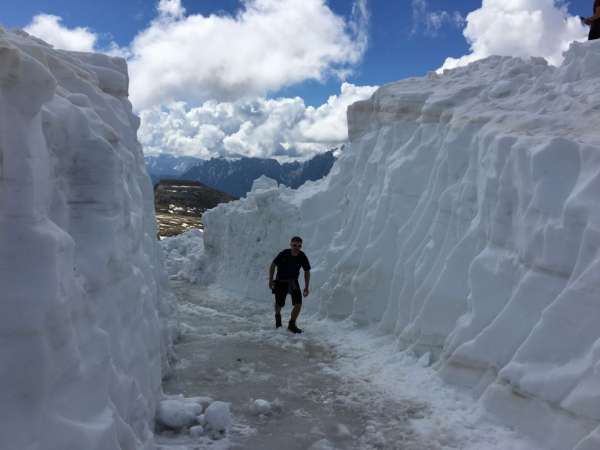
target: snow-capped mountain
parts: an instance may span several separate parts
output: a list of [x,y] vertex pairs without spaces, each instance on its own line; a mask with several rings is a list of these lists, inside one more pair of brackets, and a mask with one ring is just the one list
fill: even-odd
[[188,157],[176,157],[171,155],[149,156],[145,157],[147,167],[154,184],[162,178],[175,178],[198,181],[206,185],[236,197],[244,196],[251,188],[253,181],[263,175],[275,180],[282,184],[296,189],[307,181],[314,181],[320,179],[328,174],[335,160],[334,151],[332,150],[315,156],[307,161],[299,162],[281,163],[274,159],[258,158],[241,158],[237,159],[215,158],[208,160],[204,160]]
[[309,180],[319,180],[328,174],[335,160],[331,150],[303,162],[280,163],[274,159],[250,158],[242,158],[235,160],[229,160],[221,158],[204,161],[192,167],[182,174],[180,178],[198,181],[219,190],[240,198],[250,191],[253,181],[262,176],[266,176],[286,186],[297,188]]
[[168,154],[162,154],[155,156],[145,156],[144,159],[146,164],[147,170],[151,177],[153,184],[155,184],[162,178],[167,178],[176,179],[193,166],[202,162],[202,160],[197,158],[186,156],[176,156]]

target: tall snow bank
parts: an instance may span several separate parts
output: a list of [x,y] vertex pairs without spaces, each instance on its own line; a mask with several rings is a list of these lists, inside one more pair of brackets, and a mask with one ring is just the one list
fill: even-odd
[[296,234],[301,235],[314,268],[313,291],[318,294],[320,312],[331,317],[352,319],[359,324],[374,324],[383,331],[397,335],[400,348],[434,356],[442,378],[471,389],[489,411],[536,437],[545,449],[600,449],[600,126],[600,43],[575,43],[559,68],[550,67],[541,59],[524,60],[497,56],[443,74],[407,80],[380,88],[371,99],[353,104],[348,111],[350,143],[326,179],[295,191],[270,185],[260,185],[244,199],[206,212],[205,248],[214,271],[211,279],[254,298],[270,301],[265,274],[272,257]]
[[128,83],[126,63],[121,59],[100,55],[57,51],[20,31],[0,30],[0,426],[0,449],[94,449],[103,450],[152,448],[152,420],[161,388],[161,364],[165,369],[171,340],[171,294],[167,291],[155,231],[152,188],[145,170],[142,151],[135,134],[139,124],[127,99]]

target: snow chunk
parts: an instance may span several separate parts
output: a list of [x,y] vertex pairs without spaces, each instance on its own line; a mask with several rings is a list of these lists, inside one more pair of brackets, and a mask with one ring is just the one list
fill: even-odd
[[165,254],[165,264],[168,274],[171,279],[186,280],[194,283],[202,280],[205,262],[203,230],[192,228],[179,235],[165,238],[159,242]]
[[326,439],[321,439],[313,444],[307,449],[310,450],[336,450],[336,448],[333,443]]
[[270,413],[271,411],[271,406],[270,402],[267,401],[262,399],[257,399],[252,403],[251,408],[251,412],[256,415],[261,415],[261,414],[265,415]]
[[203,426],[198,425],[190,428],[190,435],[191,437],[196,439],[202,437],[204,433],[204,429]]
[[205,412],[205,417],[206,427],[210,429],[214,433],[226,433],[231,425],[231,421],[230,404],[222,401],[215,401],[209,405]]
[[203,412],[202,405],[193,401],[185,400],[168,399],[160,402],[157,412],[156,420],[160,425],[177,430],[189,427],[196,423],[197,416]]

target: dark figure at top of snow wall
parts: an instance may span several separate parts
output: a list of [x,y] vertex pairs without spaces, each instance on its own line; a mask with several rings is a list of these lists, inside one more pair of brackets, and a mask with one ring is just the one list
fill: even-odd
[[600,39],[600,0],[594,0],[593,11],[593,15],[587,18],[584,18],[583,21],[585,24],[590,25],[590,30],[588,39],[591,40]]
[[[311,267],[307,256],[301,251],[302,241],[301,237],[294,236],[290,242],[290,248],[280,252],[273,261],[270,267],[269,274],[269,287],[275,296],[275,314],[276,328],[281,327],[281,309],[285,304],[285,300],[288,292],[291,296],[293,309],[292,310],[288,328],[292,333],[300,333],[303,331],[296,326],[296,321],[300,313],[302,305],[302,297],[298,280],[301,267],[304,271],[304,278],[305,284],[303,295],[306,298],[309,294],[310,271]],[[277,267],[277,273],[276,278],[274,281],[275,267]]]

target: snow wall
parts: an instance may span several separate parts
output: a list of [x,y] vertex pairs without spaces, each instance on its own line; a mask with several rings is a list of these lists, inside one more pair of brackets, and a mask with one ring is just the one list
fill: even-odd
[[600,449],[600,188],[600,43],[577,43],[571,47],[561,68],[548,66],[544,60],[494,57],[442,74],[406,80],[380,88],[371,99],[353,104],[348,111],[350,143],[327,178],[294,191],[274,186],[268,179],[259,180],[247,198],[213,209],[205,215],[207,265],[205,277],[249,297],[271,302],[267,284],[267,268],[276,252],[286,247],[294,233],[304,237],[304,249],[313,264],[313,299],[324,316],[353,319],[358,325],[369,324],[397,336],[400,348],[434,355],[440,375],[449,382],[471,389],[487,410],[537,439],[545,449]]
[[161,372],[167,368],[173,325],[171,321],[172,294],[168,292],[155,232],[153,193],[136,134],[139,123],[128,100],[128,78],[125,60],[101,55],[57,51],[21,31],[0,31],[0,449],[103,450],[153,448],[152,425],[155,407],[161,393]]

